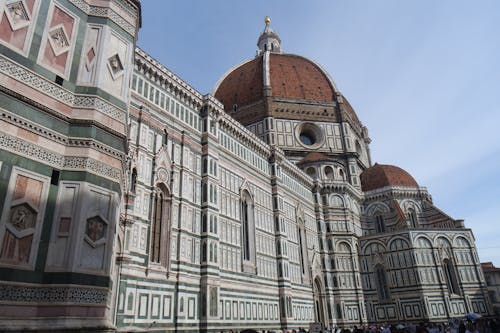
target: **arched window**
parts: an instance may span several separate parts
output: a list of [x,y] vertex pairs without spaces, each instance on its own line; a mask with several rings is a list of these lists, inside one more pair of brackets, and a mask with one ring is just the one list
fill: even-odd
[[377,290],[379,294],[379,299],[382,300],[389,300],[390,298],[389,285],[388,287],[386,273],[384,267],[381,265],[377,265],[375,268],[375,274],[376,278]]
[[410,226],[414,228],[416,228],[418,227],[418,223],[416,214],[414,209],[410,208],[407,213],[409,221],[410,221]]
[[207,232],[207,216],[204,212],[202,215],[202,232]]
[[202,262],[206,262],[207,260],[207,243],[204,241],[203,240],[201,251],[202,252],[201,256],[201,260]]
[[130,184],[130,192],[134,193],[136,192],[137,176],[137,169],[135,168],[132,169]]
[[244,260],[250,260],[250,247],[249,232],[250,234],[249,225],[249,210],[248,203],[246,200],[242,200],[241,205],[241,215],[243,234],[243,256]]
[[385,224],[383,216],[380,214],[379,214],[375,216],[375,228],[377,233],[380,233],[385,232]]
[[306,173],[312,178],[316,178],[317,173],[315,168],[311,167],[310,167],[306,169]]
[[304,233],[301,227],[303,227],[303,223],[302,220],[299,220],[298,238],[299,244],[299,253],[302,276],[306,274],[307,261],[306,253],[307,253],[305,245]]
[[171,204],[167,189],[163,186],[155,188],[153,201],[154,207],[153,218],[151,227],[150,258],[151,262],[159,264],[168,267],[170,244],[170,226]]
[[202,185],[202,202],[207,202],[207,194],[208,190],[207,185],[208,184],[204,183]]
[[337,303],[336,306],[337,317],[338,319],[342,319],[343,317],[341,304]]
[[214,261],[213,246],[212,242],[211,244],[210,242],[209,251],[209,261],[212,262]]
[[355,145],[356,151],[360,156],[362,152],[362,150],[361,146],[358,140],[356,140]]
[[325,177],[330,180],[334,179],[334,171],[332,167],[330,166],[326,166],[324,169]]
[[446,258],[443,262],[443,271],[445,276],[448,289],[451,294],[455,294],[459,295],[460,293],[456,271],[454,266],[450,260]]
[[328,248],[329,251],[333,251],[333,243],[331,238],[330,238],[327,240]]
[[240,206],[240,218],[241,224],[242,246],[243,268],[244,271],[247,272],[255,273],[255,263],[256,259],[255,252],[255,241],[254,218],[254,206],[252,198],[247,190],[243,190],[241,193]]
[[203,160],[203,172],[205,175],[208,171],[208,162],[207,157],[204,157]]
[[168,145],[168,134],[166,130],[167,129],[164,129],[163,136],[163,145],[166,145],[164,146]]

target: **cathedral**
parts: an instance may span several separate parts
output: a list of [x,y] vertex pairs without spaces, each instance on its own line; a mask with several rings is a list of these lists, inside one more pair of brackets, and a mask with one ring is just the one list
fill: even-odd
[[264,28],[257,41],[257,55],[231,68],[208,94],[201,94],[135,44],[141,23],[140,0],[0,0],[0,332],[167,332],[217,332],[252,328],[260,330],[291,330],[317,323],[347,327],[388,322],[444,322],[473,312],[487,317],[493,313],[472,232],[462,221],[451,217],[434,205],[430,193],[406,171],[394,165],[372,163],[369,132],[331,77],[319,64],[302,56],[283,52],[281,40],[266,17]]

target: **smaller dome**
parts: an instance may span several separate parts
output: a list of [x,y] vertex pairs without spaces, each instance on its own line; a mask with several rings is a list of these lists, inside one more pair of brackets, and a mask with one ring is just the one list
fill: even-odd
[[406,171],[396,166],[380,164],[375,163],[375,165],[363,171],[360,176],[362,190],[366,192],[388,186],[398,186],[419,188],[419,186],[413,177]]

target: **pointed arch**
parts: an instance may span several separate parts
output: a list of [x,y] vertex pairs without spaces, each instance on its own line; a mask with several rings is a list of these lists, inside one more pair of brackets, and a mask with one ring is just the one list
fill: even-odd
[[315,309],[315,313],[316,321],[319,322],[326,323],[324,296],[323,298],[324,290],[322,280],[318,274],[314,279],[313,286],[314,305]]
[[159,264],[168,268],[170,255],[170,240],[171,218],[171,201],[169,187],[163,183],[158,183],[153,193],[153,217],[151,223],[150,257],[150,261],[153,263]]
[[390,299],[390,290],[387,279],[385,267],[381,264],[377,264],[374,268],[374,272],[376,280],[377,288],[376,287],[379,297],[380,301],[385,301]]
[[[255,273],[256,264],[255,241],[255,233],[254,210],[254,200],[247,186],[240,188],[240,212],[241,232],[242,260],[244,272]],[[248,185],[245,182],[244,185]]]
[[343,197],[342,199],[342,196],[336,194],[332,194],[330,197],[330,205],[334,207],[342,208],[345,207],[345,202]]

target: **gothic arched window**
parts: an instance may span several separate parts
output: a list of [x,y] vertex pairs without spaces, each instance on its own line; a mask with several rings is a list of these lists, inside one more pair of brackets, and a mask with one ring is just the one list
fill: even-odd
[[375,268],[375,274],[376,278],[377,290],[379,294],[379,299],[382,300],[389,300],[390,298],[389,286],[388,286],[386,274],[384,267],[381,265],[377,265]]
[[385,232],[385,224],[383,216],[380,214],[379,214],[375,216],[375,228],[377,233],[380,233]]
[[132,169],[130,184],[130,192],[134,193],[136,192],[137,176],[137,169],[135,168]]
[[458,284],[458,280],[455,268],[453,264],[449,259],[445,259],[443,262],[443,269],[446,280],[447,286],[451,294],[460,294],[459,286]]
[[151,262],[159,264],[168,267],[169,260],[170,238],[170,226],[171,204],[167,188],[163,187],[157,187],[155,193],[154,191],[153,205],[154,210],[151,228],[150,257]]
[[407,215],[410,222],[410,226],[414,228],[416,228],[418,227],[418,223],[416,214],[414,209],[410,208],[408,211]]
[[241,192],[240,207],[240,216],[242,235],[242,246],[243,268],[244,272],[251,272],[255,273],[255,262],[256,258],[255,253],[255,242],[254,219],[254,206],[252,198],[248,191],[244,190]]
[[301,268],[302,274],[305,274],[305,258],[303,248],[302,230],[299,228],[298,232],[299,248],[299,252]]

